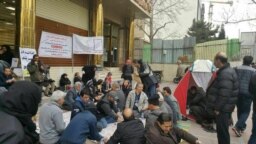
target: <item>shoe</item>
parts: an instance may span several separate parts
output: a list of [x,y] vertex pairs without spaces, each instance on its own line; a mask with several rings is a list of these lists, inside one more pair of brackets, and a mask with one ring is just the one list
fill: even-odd
[[232,129],[236,135],[237,137],[241,137],[242,136],[240,130],[239,130],[235,127],[232,128]]
[[212,126],[204,127],[203,125],[203,130],[210,133],[216,133],[216,128],[215,130]]

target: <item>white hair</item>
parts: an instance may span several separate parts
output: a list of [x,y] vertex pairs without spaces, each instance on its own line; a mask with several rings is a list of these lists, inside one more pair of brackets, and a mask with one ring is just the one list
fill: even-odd
[[80,82],[76,82],[74,85],[75,87],[80,86],[83,84]]
[[62,98],[64,98],[66,95],[66,93],[62,91],[58,90],[56,92],[55,90],[50,98],[51,101],[55,101],[55,102]]

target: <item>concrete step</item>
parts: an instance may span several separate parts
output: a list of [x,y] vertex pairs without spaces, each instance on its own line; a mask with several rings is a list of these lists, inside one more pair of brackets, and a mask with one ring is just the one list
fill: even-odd
[[96,78],[98,79],[102,79],[104,80],[108,72],[111,72],[112,74],[112,80],[115,81],[119,81],[123,80],[121,78],[122,73],[119,68],[120,67],[105,67],[104,66],[103,71],[97,71],[96,74]]

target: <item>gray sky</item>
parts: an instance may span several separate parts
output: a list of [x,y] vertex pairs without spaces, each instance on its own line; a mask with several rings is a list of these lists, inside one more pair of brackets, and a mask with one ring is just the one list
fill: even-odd
[[[213,23],[215,24],[219,24],[223,23],[220,21],[227,21],[234,22],[246,19],[255,18],[256,18],[256,4],[253,4],[251,0],[233,0],[233,2],[234,2],[232,6],[229,5],[219,4],[214,3],[213,10]],[[239,33],[242,32],[256,31],[256,20],[248,22],[233,23],[229,23],[225,25],[226,35],[229,38],[239,38]],[[206,8],[205,15],[205,19],[208,20],[209,2],[205,2],[210,0],[206,0],[202,2],[205,4],[205,10]],[[214,0],[217,1],[219,0]]]

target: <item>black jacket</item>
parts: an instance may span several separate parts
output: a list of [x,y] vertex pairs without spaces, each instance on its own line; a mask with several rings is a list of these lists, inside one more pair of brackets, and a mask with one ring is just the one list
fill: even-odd
[[117,143],[124,144],[145,144],[145,140],[144,133],[145,132],[143,123],[140,120],[136,119],[135,120],[127,121],[122,122],[117,125],[117,128],[115,132],[108,142],[108,144],[119,144]]
[[115,113],[119,112],[118,111],[118,110],[115,104],[109,101],[105,95],[104,98],[100,101],[97,103],[97,109],[101,116],[99,117],[103,117],[110,116],[114,119],[116,120],[117,118]]
[[239,89],[239,85],[237,75],[234,69],[230,68],[230,66],[231,65],[227,64],[226,65],[218,70],[216,79],[213,81],[207,90],[207,109],[212,111],[214,110],[222,112],[233,112],[234,109],[237,101]]
[[205,100],[205,91],[204,93],[203,89],[198,89],[194,95],[191,93],[188,94],[188,100],[187,105],[190,107],[195,106],[199,106],[203,108],[205,108],[206,103]]
[[134,69],[132,65],[129,65],[125,64],[122,69],[122,78],[124,78],[126,80],[132,80],[132,75],[134,71]]
[[249,86],[249,90],[250,92],[253,96],[253,110],[256,114],[256,73],[254,73],[254,74],[251,78]]

